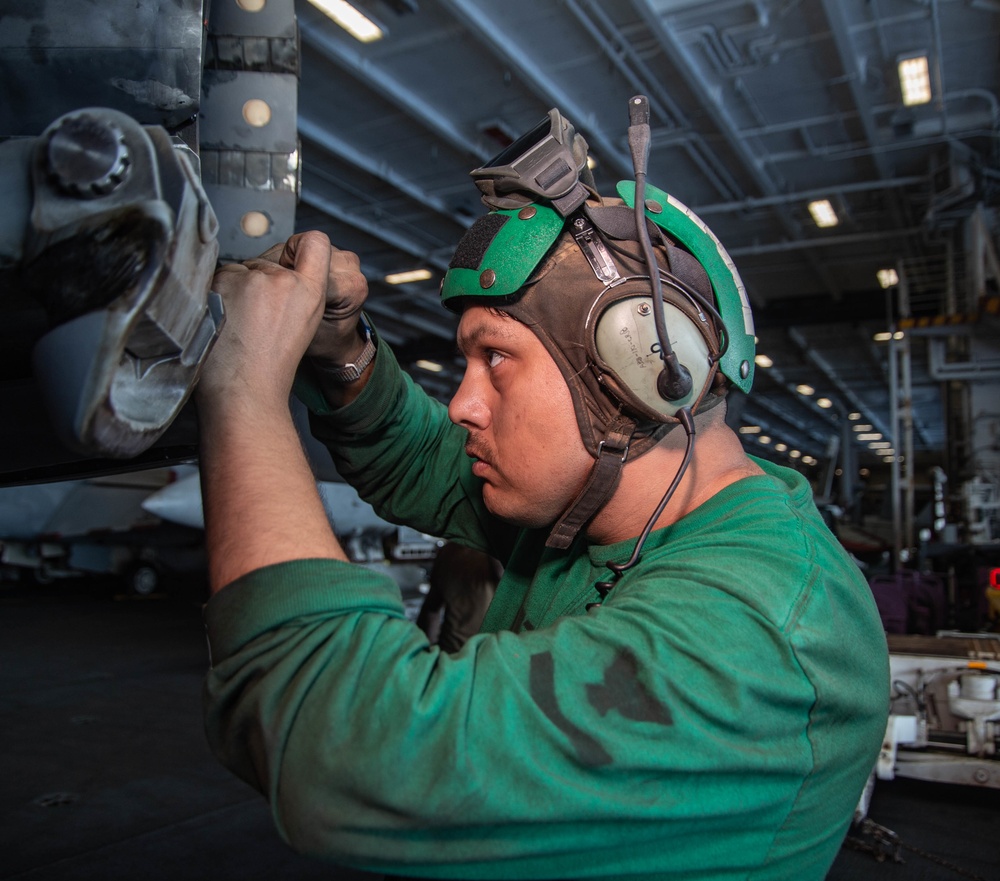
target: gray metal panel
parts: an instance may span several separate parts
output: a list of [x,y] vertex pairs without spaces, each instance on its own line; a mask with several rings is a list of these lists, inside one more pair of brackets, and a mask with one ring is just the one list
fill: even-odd
[[198,113],[202,64],[202,30],[191,23],[201,21],[202,0],[160,0],[156,2],[108,2],[86,5],[85,14],[76,0],[49,0],[42,4],[5,2],[0,10],[0,75],[5,97],[0,103],[0,135],[36,135],[60,114],[85,106],[106,106],[126,112],[142,123],[178,127]]
[[[293,75],[242,71],[205,71],[203,83],[203,98],[200,125],[200,143],[202,148],[292,153],[297,149],[296,121],[297,107],[297,80]],[[266,102],[270,110],[270,122],[260,127],[252,125],[244,118],[243,112],[246,101],[259,100]]]

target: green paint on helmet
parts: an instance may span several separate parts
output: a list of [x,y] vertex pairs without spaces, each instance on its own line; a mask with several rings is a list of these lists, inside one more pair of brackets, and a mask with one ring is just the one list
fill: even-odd
[[521,289],[556,241],[564,227],[565,221],[558,212],[544,205],[534,204],[520,209],[492,211],[478,220],[466,234],[455,253],[442,284],[441,301],[449,310],[459,311],[461,298],[509,298]]

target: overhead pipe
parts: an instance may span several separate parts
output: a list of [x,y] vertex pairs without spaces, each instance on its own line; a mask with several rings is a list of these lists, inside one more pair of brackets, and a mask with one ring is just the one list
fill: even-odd
[[421,93],[410,88],[403,82],[387,73],[368,58],[344,43],[332,38],[300,15],[300,31],[303,43],[311,47],[328,60],[346,71],[408,115],[415,118],[456,150],[470,154],[483,162],[492,155],[493,151],[480,142],[471,140],[461,128],[438,107],[427,102]]
[[852,390],[840,379],[834,367],[822,356],[813,350],[803,332],[795,327],[790,327],[787,332],[800,351],[824,376],[843,398],[855,411],[859,412],[881,433],[886,436],[892,434],[887,426],[879,419],[869,414],[868,409]]
[[[871,155],[938,145],[953,145],[956,137],[971,138],[978,137],[996,139],[998,123],[993,104],[991,107],[993,117],[990,128],[982,129],[964,129],[947,136],[937,134],[870,146],[860,146],[817,148],[812,147],[802,150],[790,150],[768,153],[768,162],[775,165],[787,162],[796,162],[805,159],[818,159],[831,160],[856,159]],[[978,90],[966,90],[962,93],[956,93],[957,97],[974,97],[983,97]],[[945,100],[950,100],[952,96],[948,95]]]
[[504,27],[504,19],[499,15],[491,17],[474,2],[467,0],[441,0],[441,4],[489,46],[497,57],[516,70],[549,105],[557,107],[572,120],[577,129],[585,131],[588,143],[619,177],[631,178],[634,173],[630,156],[602,134],[594,119],[594,115],[553,82],[529,54],[520,48],[520,41]]
[[327,151],[368,174],[396,188],[420,204],[434,210],[458,224],[467,228],[473,223],[472,218],[459,215],[441,199],[425,190],[410,179],[398,173],[387,163],[359,150],[347,141],[335,134],[327,128],[300,114],[298,120],[298,130],[303,137],[315,143]]
[[[653,6],[651,0],[631,0],[632,6],[674,62],[675,69],[705,108],[732,151],[736,155],[759,189],[768,196],[778,195],[780,189],[766,171],[764,160],[754,154],[742,138],[730,113],[708,84],[697,75],[697,65],[690,52],[673,31],[665,25],[659,13]],[[775,211],[777,219],[790,238],[801,243],[803,249],[810,250],[814,241],[802,239],[802,228],[778,204]],[[834,301],[840,299],[841,291],[835,287],[825,269],[812,254],[807,253],[805,257],[820,284]]]
[[876,180],[837,185],[820,189],[779,194],[765,197],[753,197],[743,200],[695,206],[693,210],[700,216],[716,213],[725,213],[741,210],[750,210],[774,205],[805,202],[817,198],[825,198],[830,196],[831,192],[837,194],[862,192],[927,184],[928,180],[926,176],[908,176],[885,180]]
[[[675,124],[678,128],[671,128],[670,144],[679,145],[721,195],[739,192],[739,186],[725,167],[711,168],[713,160],[718,164],[701,135],[691,129],[681,109],[675,104],[659,81],[600,5],[592,0],[584,0],[587,7],[586,13],[577,0],[566,0],[566,6],[624,78],[628,80],[634,92],[649,96],[655,119]],[[593,20],[598,20],[603,28],[618,40],[612,44]],[[655,129],[653,135],[654,148],[662,145],[662,140]],[[622,55],[627,56],[628,64],[623,60]]]
[[779,242],[763,245],[756,245],[739,248],[729,248],[728,252],[732,258],[754,256],[798,250],[826,247],[918,235],[923,231],[919,226],[896,230],[880,230],[867,233],[850,234],[795,241]]
[[395,229],[388,229],[380,224],[349,211],[309,187],[303,186],[301,198],[303,202],[354,228],[359,230],[444,272],[448,267],[448,261],[435,255],[421,243],[401,233]]

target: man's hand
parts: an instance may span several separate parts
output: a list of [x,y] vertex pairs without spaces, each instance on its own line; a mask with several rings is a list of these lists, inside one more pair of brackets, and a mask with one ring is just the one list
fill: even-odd
[[283,247],[278,261],[269,257],[275,249],[258,258],[222,267],[215,275],[213,287],[222,296],[226,311],[226,322],[220,337],[207,361],[198,386],[198,401],[218,401],[248,396],[255,407],[279,402],[286,407],[296,369],[303,355],[313,342],[327,302],[331,265],[332,248],[325,234],[310,231],[294,237]]
[[[368,293],[367,282],[360,269],[360,260],[355,253],[331,247],[323,317],[305,354],[322,362],[340,365],[354,360],[361,350],[363,341],[357,330],[360,313]],[[303,246],[303,233],[292,237],[283,245],[276,245],[264,253],[260,259],[273,261],[284,267],[293,268],[300,250]]]
[[297,367],[314,338],[327,304],[331,272],[331,246],[325,234],[309,232],[293,238],[279,253],[219,269],[213,286],[222,296],[226,310],[226,324],[206,363],[196,392],[199,408],[200,458],[210,579],[213,592],[260,567],[305,558],[347,559],[331,530],[287,403]]

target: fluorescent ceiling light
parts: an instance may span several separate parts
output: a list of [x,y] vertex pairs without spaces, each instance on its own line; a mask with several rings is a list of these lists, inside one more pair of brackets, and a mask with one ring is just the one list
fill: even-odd
[[885,342],[891,340],[894,335],[890,332],[880,332],[873,335],[873,341],[880,342]]
[[854,421],[861,419],[861,414],[858,412],[853,412],[848,415],[848,419]]
[[880,286],[884,289],[897,285],[899,282],[898,272],[892,268],[885,268],[877,271],[876,276]]
[[739,434],[759,434],[762,430],[761,426],[757,425],[745,425],[739,427]]
[[800,384],[796,386],[796,391],[800,394],[806,396],[810,396],[815,394],[815,389],[811,386],[807,384]]
[[882,440],[882,434],[877,432],[867,432],[863,433],[859,433],[856,439],[860,441],[877,441]]
[[792,458],[799,458],[803,455],[799,450],[794,449],[789,452],[789,456]]
[[927,56],[921,56],[902,59],[898,65],[898,72],[904,106],[912,106],[928,103],[931,99],[931,87],[928,62]]
[[817,226],[822,228],[831,227],[838,225],[839,220],[833,207],[829,200],[819,200],[809,203],[808,207],[813,219]]
[[437,362],[421,359],[415,362],[416,366],[426,371],[434,373],[439,373],[443,371],[443,366]]
[[784,452],[788,450],[788,446],[783,443],[779,443],[775,445],[775,449],[779,452]]
[[760,435],[757,440],[762,444],[766,445],[772,443],[772,437],[765,435]]
[[416,269],[385,275],[384,280],[387,284],[396,285],[416,282],[428,280],[432,277],[431,271],[427,269]]
[[826,397],[822,397],[817,399],[816,403],[819,407],[824,409],[828,409],[833,407],[833,401]]
[[773,366],[773,362],[771,358],[763,354],[757,354],[755,357],[755,365],[764,368],[769,368]]
[[358,40],[366,43],[381,39],[384,35],[384,29],[366,16],[345,0],[309,0],[310,3],[323,12],[337,24]]
[[873,426],[869,424],[857,424],[852,427],[855,432],[867,432],[873,430]]

